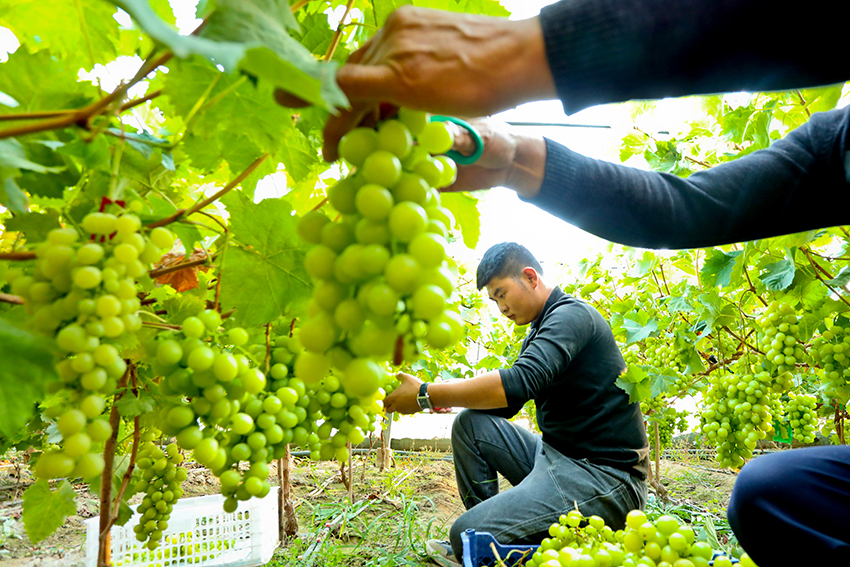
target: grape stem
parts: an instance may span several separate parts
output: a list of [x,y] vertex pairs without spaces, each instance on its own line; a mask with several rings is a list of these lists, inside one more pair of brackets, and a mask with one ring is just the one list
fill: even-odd
[[36,254],[33,252],[2,252],[0,255],[0,260],[17,261],[23,261],[32,260],[36,259]]
[[[833,279],[832,275],[814,261],[810,254],[809,250],[805,247],[801,247],[800,249],[806,256],[814,268],[814,276],[825,285],[833,294],[837,295],[839,299],[847,305],[850,306],[850,302],[832,286],[827,282],[821,274],[822,273],[831,280]],[[848,291],[846,289],[842,288],[844,291]]]
[[101,114],[111,105],[125,96],[129,88],[141,81],[149,74],[172,58],[173,54],[169,51],[154,57],[155,52],[145,61],[132,79],[126,83],[121,83],[108,95],[83,108],[60,115],[54,118],[13,127],[0,131],[0,139],[19,136],[44,131],[62,129],[75,124],[82,127],[88,127],[91,119]]
[[[124,476],[120,487],[115,499],[110,521],[110,525],[114,524],[118,517],[120,508],[120,504],[127,487],[129,485],[135,465],[140,441],[140,420],[139,416],[134,416],[134,423],[133,443],[131,451],[129,464]],[[138,399],[138,380],[134,364],[131,368],[131,377],[133,384],[132,391]]]
[[209,256],[205,256],[203,259],[195,260],[163,268],[156,269],[148,271],[151,278],[157,278],[172,273],[186,269],[205,265],[210,258]]
[[182,329],[182,327],[178,325],[173,325],[160,323],[148,322],[143,321],[141,326],[167,330],[173,330],[178,331]]
[[264,161],[270,156],[267,152],[258,158],[241,173],[223,188],[210,197],[199,202],[188,209],[180,209],[171,215],[162,219],[152,222],[145,226],[152,228],[168,225],[196,212],[217,200],[240,184],[246,178]]
[[22,297],[15,295],[3,293],[0,293],[0,302],[3,302],[12,304],[21,305],[25,303],[24,299]]
[[344,28],[344,22],[348,17],[354,2],[354,0],[348,0],[345,13],[343,15],[333,37],[330,45],[323,59],[325,62],[330,61],[340,42],[342,32]]
[[142,97],[135,99],[124,104],[119,108],[119,112],[123,112],[132,108],[136,106],[140,105],[161,95],[163,91],[161,88]]
[[109,567],[110,563],[109,537],[111,528],[113,523],[112,516],[110,512],[113,480],[113,469],[118,435],[119,431],[120,415],[117,407],[117,403],[125,392],[133,365],[130,363],[118,383],[110,414],[110,424],[112,428],[112,433],[105,443],[104,450],[104,467],[101,477],[100,506],[99,542],[97,567]]

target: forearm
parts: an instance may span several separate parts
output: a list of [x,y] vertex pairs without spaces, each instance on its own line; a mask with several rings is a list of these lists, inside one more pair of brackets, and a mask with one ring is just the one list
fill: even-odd
[[743,241],[849,223],[850,211],[842,207],[823,207],[823,202],[832,202],[849,191],[843,162],[848,139],[848,113],[847,109],[814,115],[811,121],[768,148],[686,178],[640,170],[583,157],[549,141],[545,180],[540,191],[531,202],[574,225],[603,238],[628,245],[652,248],[694,248]]
[[815,23],[795,27],[792,49],[776,46],[776,29],[784,28],[788,11],[798,10],[798,5],[782,0],[627,0],[567,0],[543,8],[540,17],[549,65],[561,100],[568,114],[593,105],[636,99],[648,99],[716,92],[782,90],[842,82],[850,78],[850,61],[826,57],[822,53],[843,53],[844,21],[834,11],[837,7],[834,3],[818,2],[808,8],[822,15]]
[[460,381],[435,383],[429,385],[428,390],[432,403],[435,407],[462,407],[472,409],[493,409],[506,407],[507,403],[504,389],[499,371],[495,370],[473,378]]

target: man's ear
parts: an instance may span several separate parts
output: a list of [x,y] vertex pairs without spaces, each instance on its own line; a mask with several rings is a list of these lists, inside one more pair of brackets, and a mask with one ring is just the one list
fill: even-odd
[[539,281],[539,276],[535,269],[530,267],[525,267],[522,272],[524,279],[528,282],[532,289],[536,288]]

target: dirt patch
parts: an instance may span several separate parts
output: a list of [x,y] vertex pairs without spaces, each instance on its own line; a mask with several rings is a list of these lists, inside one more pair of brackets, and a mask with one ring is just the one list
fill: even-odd
[[[393,467],[380,472],[372,456],[356,455],[353,468],[354,486],[352,504],[338,463],[313,461],[295,458],[291,481],[299,527],[298,536],[289,546],[281,548],[270,565],[300,565],[323,537],[328,542],[320,552],[341,554],[338,562],[328,560],[327,564],[357,566],[390,553],[409,553],[403,560],[414,563],[426,537],[443,537],[451,524],[464,510],[457,492],[453,464],[443,453],[418,453],[414,455],[396,455]],[[3,567],[83,567],[85,562],[85,519],[98,515],[98,500],[82,485],[74,485],[78,495],[78,515],[68,519],[57,532],[38,545],[30,544],[21,521],[22,493],[31,482],[25,468],[19,473],[9,467],[0,470],[0,562]],[[723,516],[736,475],[716,468],[713,462],[696,460],[688,462],[661,460],[661,479],[674,501]],[[218,494],[219,481],[205,468],[190,469],[184,487],[186,497]],[[277,485],[277,467],[272,463],[270,481]],[[510,489],[506,480],[500,479],[501,490]],[[138,494],[130,503],[134,504],[142,498]]]

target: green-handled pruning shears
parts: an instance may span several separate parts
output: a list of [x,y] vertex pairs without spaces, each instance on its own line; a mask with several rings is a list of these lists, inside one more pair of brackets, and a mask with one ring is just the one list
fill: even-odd
[[451,122],[467,130],[474,141],[476,146],[475,151],[469,156],[464,155],[455,150],[448,151],[446,155],[457,163],[463,165],[468,165],[473,163],[479,159],[483,153],[484,149],[484,142],[478,131],[469,123],[461,119],[447,116],[434,115],[430,117],[430,121],[435,122]]

